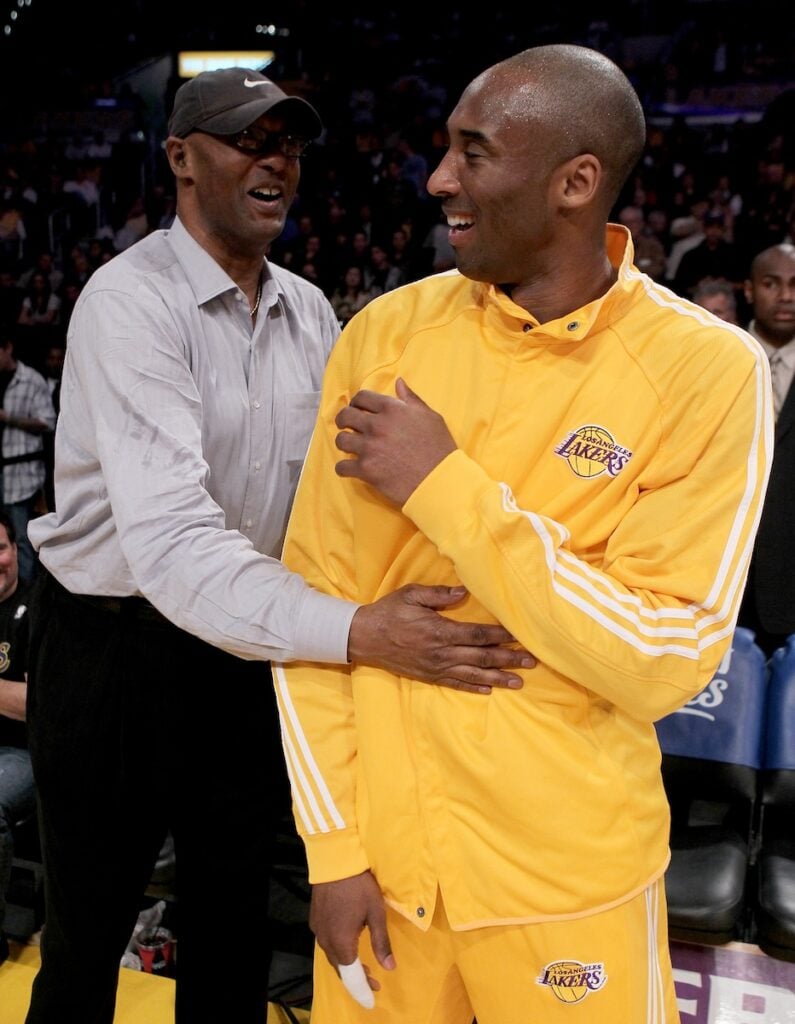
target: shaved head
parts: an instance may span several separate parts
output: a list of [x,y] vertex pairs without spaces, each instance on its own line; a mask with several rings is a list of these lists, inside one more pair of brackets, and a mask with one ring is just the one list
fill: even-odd
[[633,86],[619,67],[601,53],[585,47],[557,44],[531,48],[487,69],[468,86],[467,92],[476,91],[488,96],[493,115],[525,124],[535,132],[541,124],[549,129],[552,162],[561,163],[582,153],[590,153],[597,157],[604,171],[604,209],[609,210],[642,154],[646,138],[646,127],[642,106]]
[[751,264],[751,279],[760,278],[778,268],[795,268],[795,246],[788,242],[783,242],[765,249],[756,255]]

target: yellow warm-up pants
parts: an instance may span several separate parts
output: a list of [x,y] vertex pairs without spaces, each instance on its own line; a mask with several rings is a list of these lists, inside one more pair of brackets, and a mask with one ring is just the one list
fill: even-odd
[[320,949],[316,949],[311,1024],[471,1024],[474,1016],[480,1024],[679,1024],[668,943],[664,884],[661,879],[636,898],[604,912],[587,917],[549,923],[486,927],[464,932],[450,929],[440,897],[430,930],[422,932],[398,913],[387,908],[388,929],[397,967],[393,972],[380,969],[364,933],[359,956],[382,986],[375,996],[375,1009],[364,1009],[352,999]]

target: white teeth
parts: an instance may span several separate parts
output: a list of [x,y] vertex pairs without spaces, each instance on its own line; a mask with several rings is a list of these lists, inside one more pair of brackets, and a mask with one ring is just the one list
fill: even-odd
[[473,222],[462,217],[453,215],[447,215],[447,223],[450,228],[458,228],[469,227]]
[[263,189],[252,190],[253,194],[266,199],[274,199],[279,198],[281,194],[281,190]]

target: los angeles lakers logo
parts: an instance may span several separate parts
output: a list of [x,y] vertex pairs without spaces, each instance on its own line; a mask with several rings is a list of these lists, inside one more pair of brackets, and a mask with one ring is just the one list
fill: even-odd
[[607,472],[613,478],[623,469],[634,453],[617,443],[609,431],[599,425],[585,425],[571,432],[565,438],[554,450],[557,455],[568,460],[570,468],[577,476],[585,478],[595,478]]
[[548,986],[559,1001],[570,1003],[578,1003],[591,993],[597,991],[603,987],[607,980],[603,963],[585,963],[575,960],[561,960],[549,964],[545,967],[537,980],[537,984]]

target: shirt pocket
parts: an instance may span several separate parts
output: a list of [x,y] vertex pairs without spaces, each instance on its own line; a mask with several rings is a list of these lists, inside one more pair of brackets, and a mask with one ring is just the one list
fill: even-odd
[[318,412],[320,400],[320,390],[311,392],[287,393],[284,397],[284,415],[285,459],[290,469],[291,478],[297,477],[305,459]]

